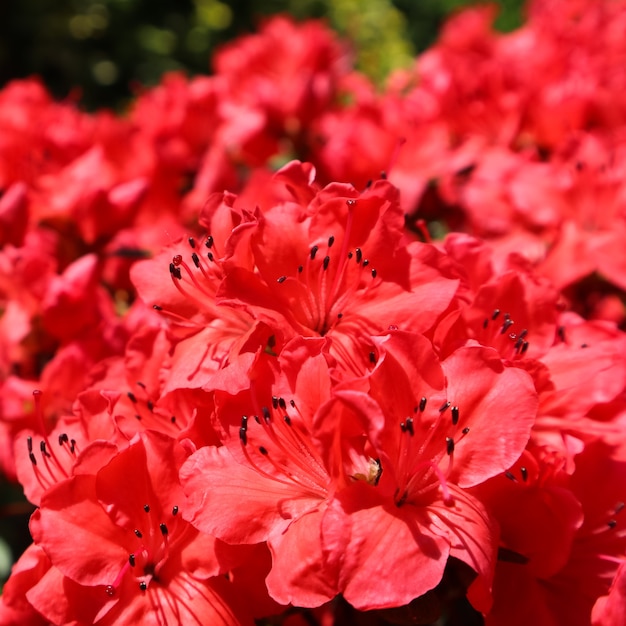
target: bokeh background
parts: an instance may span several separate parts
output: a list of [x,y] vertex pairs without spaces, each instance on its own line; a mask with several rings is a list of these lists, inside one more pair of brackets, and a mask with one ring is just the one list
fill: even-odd
[[[353,43],[359,69],[378,81],[382,81],[390,70],[410,63],[411,59],[435,40],[439,29],[448,14],[459,8],[476,2],[469,0],[93,0],[21,0],[0,3],[0,86],[13,78],[39,75],[54,95],[60,98],[76,97],[87,110],[106,107],[122,110],[138,86],[156,84],[165,72],[178,70],[193,74],[210,72],[210,56],[215,47],[241,34],[251,32],[264,16],[282,12],[291,14],[298,19],[323,18],[338,32]],[[497,27],[503,30],[513,29],[522,22],[522,0],[501,0]]]
[[[433,43],[443,22],[451,12],[474,2],[470,0],[222,0],[30,0],[0,2],[0,88],[13,79],[37,75],[56,98],[71,98],[87,111],[107,107],[123,113],[139,88],[156,84],[165,72],[182,71],[190,75],[211,72],[210,54],[217,46],[240,35],[251,32],[263,17],[277,13],[289,13],[298,19],[323,18],[346,39],[352,43],[358,68],[380,84],[392,69],[409,65],[417,54]],[[20,488],[6,483],[0,476],[0,590],[12,564],[30,542],[26,524],[33,508],[24,500]],[[523,20],[523,2],[519,0],[500,0],[496,27],[505,31],[516,28]]]

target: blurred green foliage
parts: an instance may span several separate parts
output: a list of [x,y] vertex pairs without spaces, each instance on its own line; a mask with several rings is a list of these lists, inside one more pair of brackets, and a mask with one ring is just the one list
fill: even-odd
[[[4,2],[0,8],[0,86],[13,78],[39,74],[57,97],[65,97],[76,89],[84,106],[90,109],[105,106],[121,109],[132,95],[134,84],[156,84],[164,71],[183,70],[191,74],[208,72],[210,55],[215,47],[241,34],[252,31],[262,17],[280,12],[290,13],[298,19],[324,18],[339,32],[353,42],[359,68],[380,83],[391,69],[407,65],[415,54],[433,42],[440,26],[451,11],[470,4],[472,0],[21,0],[17,2]],[[506,31],[521,22],[521,0],[498,0],[501,10],[497,25]]]

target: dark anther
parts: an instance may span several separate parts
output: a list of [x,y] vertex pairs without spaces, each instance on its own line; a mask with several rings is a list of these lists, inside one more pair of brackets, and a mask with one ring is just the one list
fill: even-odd
[[489,322],[488,318],[485,318],[483,322],[483,329],[486,329],[488,326],[488,322]]
[[303,265],[299,265],[297,269],[298,273],[302,273],[304,268]]
[[459,420],[459,407],[454,405],[451,409],[452,420],[452,424],[456,426]]
[[369,189],[372,185],[374,180],[370,179],[366,182],[365,187],[365,189]]
[[376,269],[372,269],[371,272],[373,278],[376,278],[377,274],[377,273]]
[[205,243],[205,246],[210,249],[211,248],[212,248],[214,241],[212,236],[208,236]]
[[168,535],[168,529],[165,523],[161,523],[158,525],[163,536]]
[[214,257],[212,253],[211,252],[207,252],[207,256],[208,260],[212,262],[214,261]]
[[289,416],[290,415],[285,415],[284,418],[283,417],[285,423],[289,426],[291,426],[291,420]]
[[157,311],[162,311],[162,307],[158,305],[154,304],[156,305],[153,305],[153,309]]
[[247,445],[247,431],[245,427],[241,427],[239,430],[239,437],[243,445]]
[[313,260],[314,260],[316,255],[319,248],[317,245],[315,245],[311,248],[310,253],[310,259]]
[[147,589],[147,585],[145,581],[141,581],[139,585],[139,587],[141,591],[146,591]]
[[32,453],[33,446],[32,441],[32,436],[28,436],[27,439],[27,444],[28,452],[31,453]]
[[463,427],[462,433],[463,435],[467,435],[470,431],[470,429],[469,427],[465,427],[464,429]]
[[284,410],[285,408],[286,410],[286,402],[283,397],[279,397],[278,400],[279,407]]
[[382,170],[380,174],[380,178],[383,180],[385,180],[387,179],[387,175],[386,171]]
[[278,283],[283,283],[286,279],[287,277],[284,275],[280,277],[277,280]]
[[405,422],[400,422],[400,428],[402,433],[406,432],[406,427]]
[[507,478],[512,481],[517,482],[517,480],[513,474],[509,471],[506,471],[505,474],[506,478]]
[[408,417],[405,422],[406,430],[412,436],[414,435],[414,431],[413,420],[411,417]]
[[197,253],[193,252],[191,256],[193,262],[197,269],[198,268],[200,267],[200,262]]
[[565,332],[565,327],[563,326],[559,326],[557,330],[558,336],[561,341],[564,342],[566,341]]
[[70,442],[70,452],[73,454],[75,451],[76,441],[73,439],[71,439]]
[[261,424],[261,422],[258,416],[259,415],[254,415],[254,419],[257,424]]
[[327,270],[328,266],[329,266],[330,258],[329,256],[325,256],[323,262],[323,270]]
[[515,352],[518,352],[521,348],[524,342],[523,338],[520,338],[515,342],[514,347]]
[[29,458],[32,464],[33,465],[37,466],[37,461],[35,456],[33,452],[29,452]]
[[128,398],[132,401],[131,402],[135,403],[137,402],[137,398],[136,397],[133,393],[129,391],[127,394]]
[[170,421],[172,424],[176,423],[176,416],[172,415],[170,418]]
[[134,552],[129,555],[129,562],[132,568],[133,567],[134,567],[136,563],[135,556]]
[[68,435],[65,433],[61,433],[63,434],[60,434],[58,439],[59,441],[59,445],[63,447],[64,443],[68,443],[69,441]]
[[519,338],[523,339],[527,336],[528,332],[528,329],[523,329],[519,334]]
[[369,354],[369,361],[373,364],[377,363],[376,362],[376,357],[375,352],[371,351]]
[[494,320],[499,316],[500,312],[500,310],[498,309],[494,309],[491,319]]
[[438,409],[440,413],[442,413],[444,412],[450,407],[451,403],[450,401],[446,401]]
[[135,416],[135,420],[136,419],[139,421],[141,421],[142,417],[141,419],[141,415],[137,414],[135,414],[134,418]]
[[615,508],[615,511],[614,511],[616,515],[620,513],[624,508],[625,507],[625,503],[623,502],[618,502],[618,503]]
[[262,410],[263,417],[266,423],[269,423],[270,419],[270,412],[268,407],[263,405]]
[[501,328],[500,334],[505,334],[508,330],[514,323],[514,321],[510,319],[505,319]]
[[370,260],[366,259],[364,260],[363,261],[363,267],[365,267],[369,265],[369,261]]
[[154,403],[150,400],[148,400],[146,404],[150,412],[153,412],[154,408]]
[[343,317],[343,312],[342,314],[341,312],[337,314],[337,318],[340,319]]
[[351,260],[353,256],[353,254],[350,250],[347,255],[348,259]]
[[521,467],[520,469],[520,473],[523,481],[526,482],[528,478],[528,471],[526,467]]
[[525,354],[527,351],[529,346],[529,342],[528,341],[524,341],[521,348],[521,354]]
[[294,399],[290,400],[290,406],[293,408],[295,408],[296,405],[294,400],[292,400]]
[[420,400],[419,405],[419,411],[422,412],[425,410],[427,402],[427,398],[426,397],[422,397]]
[[147,504],[146,503],[143,507],[144,511],[147,513],[151,512],[150,511],[150,506]]
[[196,246],[195,241],[193,237],[189,237],[188,240],[188,242],[191,248],[194,249],[195,249]]
[[277,409],[279,405],[279,402],[278,397],[274,396],[272,396],[272,405],[274,409]]
[[580,348],[584,349],[588,347],[588,344],[584,343],[583,342],[580,346]]
[[263,455],[268,455],[268,452],[266,448],[262,446],[259,447],[259,452]]
[[333,246],[335,239],[335,237],[334,236],[330,236],[328,240],[328,246],[329,248]]
[[175,266],[174,263],[170,263],[170,273],[176,278],[180,280],[182,279],[182,275],[180,269]]
[[617,525],[617,520],[613,519],[610,519],[607,524],[610,529],[614,529]]
[[45,441],[42,440],[40,443],[40,450],[43,456],[49,457],[51,456],[50,454],[47,450]]
[[362,252],[360,248],[356,248],[356,260],[357,264],[360,264],[362,259]]
[[454,451],[455,446],[454,441],[451,437],[446,437],[446,451],[448,455],[451,455]]
[[134,533],[137,537],[138,538],[142,538],[142,534],[137,528],[136,530],[135,528]]

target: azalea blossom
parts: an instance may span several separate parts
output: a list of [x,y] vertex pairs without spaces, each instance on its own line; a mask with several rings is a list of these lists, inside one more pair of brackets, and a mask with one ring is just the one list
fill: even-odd
[[140,90],[125,113],[81,111],[73,97],[57,103],[36,79],[13,81],[0,90],[0,463],[4,477],[20,486],[29,502],[1,508],[3,516],[25,509],[33,544],[17,559],[0,595],[0,624],[22,626],[233,624],[284,626],[404,623],[611,626],[624,622],[626,339],[624,170],[625,0],[531,0],[522,26],[504,34],[494,29],[492,7],[467,8],[448,20],[435,44],[379,86],[354,70],[347,45],[323,23],[275,16],[215,53],[212,76],[167,75],[158,85]]
[[[82,456],[79,472],[49,489],[42,498],[41,506],[31,518],[31,530],[36,546],[41,547],[50,561],[44,576],[31,579],[26,598],[35,610],[54,623],[70,622],[108,624],[144,620],[144,616],[151,616],[148,623],[207,623],[232,624],[253,623],[240,606],[236,608],[227,582],[213,577],[237,562],[225,549],[219,557],[215,540],[194,530],[179,516],[184,500],[176,475],[185,453],[171,440],[158,435],[145,435],[132,440],[127,448],[119,451],[112,444],[96,443]],[[77,599],[64,605],[50,604],[49,599],[59,594],[65,587]],[[72,543],[65,541],[71,528]],[[77,551],[83,555],[76,560]]]

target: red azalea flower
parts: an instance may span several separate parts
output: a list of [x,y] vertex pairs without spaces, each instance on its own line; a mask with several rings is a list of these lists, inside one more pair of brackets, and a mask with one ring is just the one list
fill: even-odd
[[[326,357],[321,353],[328,339],[296,339],[285,347],[278,358],[280,370],[276,372],[276,358],[263,354],[247,374],[251,389],[235,394],[215,391],[216,415],[224,431],[222,447],[203,447],[193,454],[181,469],[181,478],[189,500],[187,517],[193,525],[230,543],[245,544],[267,541],[272,554],[272,568],[267,580],[270,595],[281,604],[293,603],[300,606],[319,606],[337,594],[333,568],[322,561],[320,543],[320,522],[334,492],[357,480],[372,480],[378,464],[367,454],[365,438],[353,419],[343,423],[341,415],[320,413],[321,409],[330,399],[330,372]],[[336,435],[334,442],[320,441],[319,436],[332,423]]]
[[178,514],[185,508],[185,501],[177,476],[179,466],[186,457],[181,447],[172,440],[160,435],[147,433],[135,438],[126,449],[118,452],[111,444],[93,444],[75,474],[46,492],[31,519],[31,530],[35,543],[44,550],[55,570],[51,573],[50,588],[46,590],[46,578],[26,594],[30,603],[47,618],[51,608],[45,598],[59,595],[58,583],[85,588],[83,596],[71,594],[71,600],[82,606],[68,605],[65,620],[71,620],[74,613],[90,614],[94,624],[133,623],[238,624],[251,622],[241,607],[235,607],[226,581],[213,578],[237,562],[232,553],[213,539],[196,531]]
[[444,354],[473,340],[481,345],[494,347],[508,364],[518,364],[522,359],[537,358],[546,354],[554,342],[557,330],[559,295],[550,283],[534,273],[527,263],[518,256],[512,255],[503,260],[496,257],[492,249],[482,241],[459,233],[453,233],[448,236],[443,244],[447,253],[458,263],[457,269],[462,279],[459,295],[458,309],[452,311],[436,328],[435,342]]
[[485,499],[501,522],[506,546],[514,549],[503,552],[497,565],[494,583],[494,608],[485,621],[490,626],[504,623],[519,626],[532,623],[542,626],[554,626],[564,623],[580,626],[588,626],[595,601],[607,593],[624,555],[626,536],[622,516],[626,494],[624,487],[626,474],[623,452],[600,441],[589,445],[575,458],[576,469],[570,478],[558,469],[565,466],[565,459],[555,455],[549,455],[535,464],[527,458],[511,472],[512,480],[498,478],[501,489],[518,491],[518,497],[495,493]]
[[217,74],[226,84],[225,94],[220,103],[221,114],[225,121],[223,131],[228,151],[254,166],[264,165],[268,158],[279,151],[279,141],[288,136],[298,150],[311,121],[334,101],[338,80],[348,72],[347,55],[332,33],[320,22],[310,20],[300,26],[284,15],[268,19],[257,34],[242,38],[218,51],[213,62]]
[[[243,308],[272,327],[280,329],[287,340],[293,336],[327,336],[332,338],[331,352],[343,366],[360,375],[371,348],[369,337],[393,326],[423,332],[431,327],[435,318],[447,307],[457,286],[455,280],[450,280],[445,262],[432,246],[416,243],[406,244],[403,239],[404,218],[398,203],[397,190],[384,181],[378,181],[360,194],[350,185],[333,184],[318,192],[307,206],[287,202],[264,212],[259,218],[259,227],[251,233],[250,243],[256,269],[235,268],[226,275],[219,292],[225,303]],[[295,197],[306,197],[310,189],[293,192]],[[297,190],[302,181],[294,179],[291,187]]]
[[626,346],[626,336],[611,323],[596,321],[586,321],[571,313],[564,313],[559,319],[558,333],[554,345],[549,352],[540,358],[533,373],[539,393],[539,411],[532,437],[535,442],[557,450],[567,458],[567,471],[571,473],[575,463],[574,456],[581,451],[587,442],[601,439],[611,445],[617,436],[621,439],[622,428],[616,418],[620,412],[626,386],[626,363],[623,357]]
[[490,606],[489,592],[495,556],[496,528],[481,503],[464,490],[498,473],[521,454],[535,417],[536,397],[528,374],[516,369],[505,369],[491,350],[476,347],[459,349],[439,365],[428,340],[417,335],[395,333],[379,345],[383,355],[370,376],[371,395],[346,388],[337,389],[336,396],[353,408],[367,429],[383,472],[377,485],[364,485],[338,494],[331,525],[326,523],[321,534],[343,550],[340,578],[346,599],[359,609],[402,605],[433,588],[441,579],[449,555],[464,561],[479,575],[470,591],[470,600],[483,612]]
[[43,494],[58,483],[64,481],[74,474],[75,467],[80,464],[82,472],[88,460],[81,454],[87,449],[89,444],[98,440],[125,445],[127,441],[116,426],[112,413],[118,394],[101,390],[96,394],[82,393],[76,403],[76,415],[63,415],[50,431],[44,421],[42,392],[36,389],[33,393],[36,428],[19,431],[13,438],[13,453],[17,477],[29,501],[39,506]]
[[368,361],[371,344],[367,336],[385,331],[391,326],[422,331],[429,329],[438,315],[448,307],[458,283],[449,277],[445,259],[431,245],[404,242],[404,218],[398,204],[396,189],[381,180],[360,194],[351,186],[335,184],[317,192],[310,182],[310,169],[292,163],[279,173],[297,201],[282,202],[264,211],[249,212],[237,207],[233,195],[226,194],[222,203],[213,203],[203,216],[211,231],[203,244],[191,238],[188,246],[182,243],[154,260],[137,263],[131,273],[140,295],[176,324],[172,329],[183,338],[174,348],[171,375],[166,390],[184,387],[210,386],[209,377],[247,344],[259,339],[271,351],[278,351],[281,344],[296,336],[331,336],[331,351],[344,367],[360,375]]
[[[15,80],[4,87],[0,94],[0,188],[5,189],[15,182],[23,181],[30,185],[34,184],[42,174],[55,173],[85,150],[93,137],[93,126],[91,117],[81,112],[72,101],[55,102],[37,78],[22,80]],[[38,124],[33,124],[34,119],[38,120]]]

